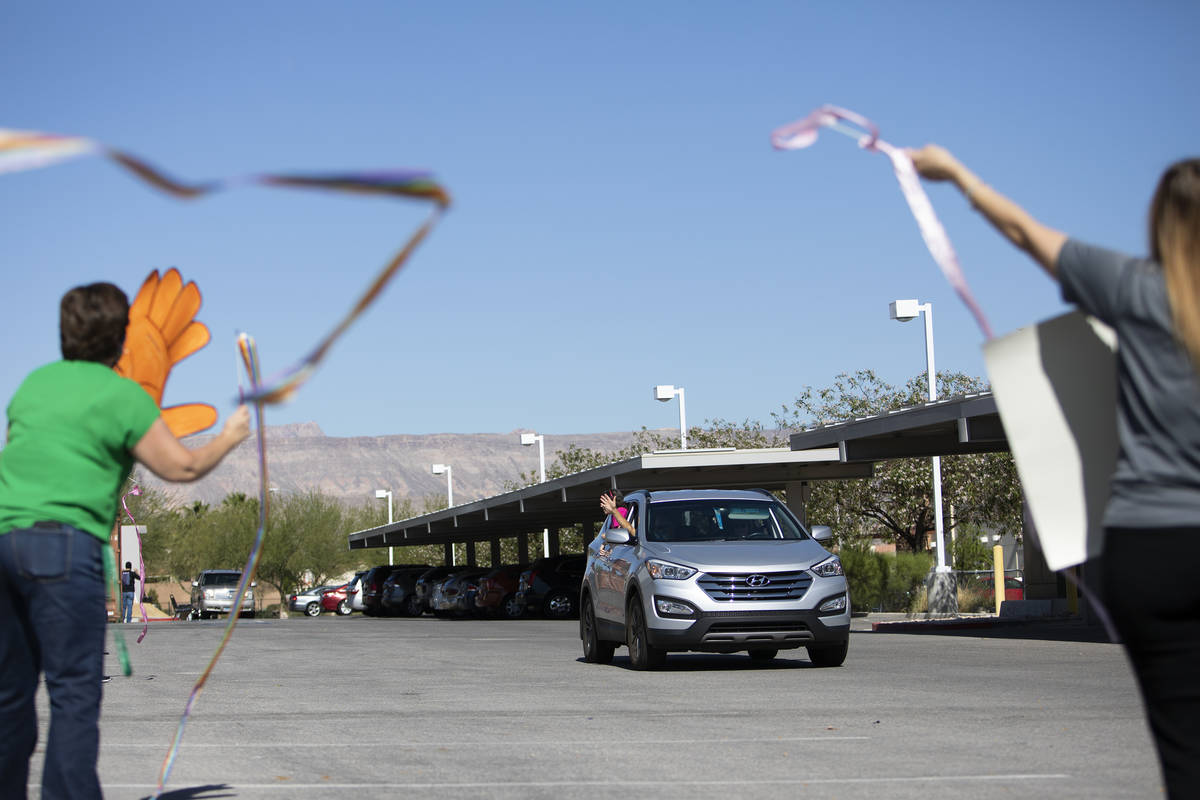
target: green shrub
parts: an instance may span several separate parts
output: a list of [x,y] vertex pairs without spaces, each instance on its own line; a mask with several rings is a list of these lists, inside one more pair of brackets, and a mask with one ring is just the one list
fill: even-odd
[[933,565],[933,557],[926,553],[899,552],[893,557],[889,557],[886,578],[882,591],[881,610],[912,612],[916,611],[924,588],[924,581]]
[[983,534],[978,526],[963,524],[957,526],[956,534],[952,549],[952,563],[955,571],[971,571],[988,570],[992,568],[993,560],[992,548],[979,540]]
[[884,570],[879,558],[867,545],[853,544],[842,547],[839,553],[846,576],[852,608],[863,612],[875,609],[878,605],[883,584]]

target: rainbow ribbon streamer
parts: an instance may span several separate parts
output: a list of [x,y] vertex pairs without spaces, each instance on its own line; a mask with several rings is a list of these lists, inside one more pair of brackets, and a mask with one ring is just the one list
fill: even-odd
[[247,588],[254,580],[261,551],[268,518],[269,482],[266,454],[264,406],[268,401],[264,399],[260,390],[260,371],[256,343],[249,334],[240,333],[236,342],[250,381],[250,395],[255,396],[256,438],[259,467],[259,520],[254,542],[237,587],[223,636],[208,663],[194,685],[179,721],[174,739],[163,760],[156,789],[151,798],[157,800],[164,790],[177,757],[188,719],[199,696],[231,638],[240,616],[239,610]]
[[176,197],[190,199],[241,185],[256,184],[286,188],[304,188],[412,198],[432,203],[434,207],[429,217],[376,276],[359,299],[328,335],[297,363],[254,387],[243,399],[273,404],[285,401],[311,376],[332,345],[378,296],[427,236],[450,204],[450,194],[425,170],[389,170],[325,174],[260,174],[189,184],[173,179],[144,160],[86,138],[20,130],[0,129],[0,174],[49,166],[74,158],[92,155],[104,155],[128,170],[147,183]]
[[[122,498],[122,505],[125,513],[133,526],[138,543],[139,565],[139,572],[144,590],[146,573],[142,551],[142,539],[135,520],[126,503],[126,499],[131,495],[141,496],[141,487],[134,481],[132,488]],[[148,632],[148,616],[145,609],[144,598],[145,592],[140,591],[138,601],[143,628],[136,641],[139,645],[143,641]],[[120,628],[117,628],[117,634],[123,638]],[[123,618],[123,608],[121,612]]]
[[[917,223],[925,244],[947,280],[971,312],[987,340],[993,337],[992,329],[970,290],[952,245],[925,192],[911,159],[905,151],[880,139],[878,127],[869,119],[852,111],[826,104],[800,120],[780,127],[771,134],[771,143],[776,149],[785,150],[804,149],[816,142],[820,128],[825,127],[856,139],[862,149],[883,153],[889,157],[902,192]],[[858,130],[842,125],[842,121],[858,126]]]
[[[332,331],[296,364],[263,382],[255,342],[248,334],[239,334],[238,347],[251,384],[240,400],[255,403],[260,481],[259,523],[255,540],[240,581],[222,640],[192,690],[179,721],[176,735],[163,761],[153,799],[161,795],[177,757],[188,718],[202,690],[230,640],[237,623],[242,597],[255,576],[267,523],[269,498],[263,414],[264,405],[286,401],[312,374],[335,342],[380,294],[430,232],[450,203],[450,195],[427,171],[397,170],[319,175],[261,174],[194,184],[180,183],[141,159],[86,138],[25,131],[0,129],[0,173],[40,168],[81,156],[105,155],[147,183],[174,196],[189,199],[244,184],[259,184],[287,188],[308,188],[412,198],[433,203],[431,215],[374,278],[365,291]],[[131,672],[123,636],[118,632],[118,645],[125,675]],[[106,548],[106,565],[115,589],[117,582],[112,549]]]

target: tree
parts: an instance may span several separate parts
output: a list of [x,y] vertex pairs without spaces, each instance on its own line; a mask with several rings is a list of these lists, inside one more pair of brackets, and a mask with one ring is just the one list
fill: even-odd
[[[900,545],[914,552],[923,552],[929,533],[936,530],[931,496],[932,468],[928,458],[911,458],[877,462],[874,478],[814,482],[809,503],[809,519],[829,520],[843,541],[871,537],[881,528]],[[962,522],[991,525],[1003,532],[1021,530],[1021,491],[1014,464],[1009,453],[942,457],[942,486],[947,530]],[[926,376],[918,374],[899,389],[885,383],[871,369],[838,375],[832,387],[816,390],[807,386],[791,405],[772,415],[781,427],[803,430],[816,426],[916,405],[926,401]],[[959,373],[938,373],[944,397],[987,390],[986,381]]]

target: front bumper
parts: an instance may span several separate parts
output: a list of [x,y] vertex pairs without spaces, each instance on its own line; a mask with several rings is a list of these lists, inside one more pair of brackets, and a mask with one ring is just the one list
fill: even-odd
[[[832,644],[847,641],[849,632],[849,622],[844,615],[822,616],[813,611],[711,611],[698,613],[695,618],[684,620],[655,618],[648,627],[647,635],[652,646],[674,651],[733,652],[755,648],[791,649],[811,644]],[[672,628],[655,627],[655,622],[667,622]],[[680,622],[691,624],[684,628],[676,627]]]

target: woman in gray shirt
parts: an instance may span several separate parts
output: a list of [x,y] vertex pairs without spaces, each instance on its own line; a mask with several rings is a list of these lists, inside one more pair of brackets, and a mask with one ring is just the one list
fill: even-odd
[[1200,541],[1200,313],[1200,159],[1183,160],[1166,169],[1150,204],[1149,258],[1137,258],[1081,243],[1039,223],[1020,207],[992,189],[944,149],[931,145],[910,153],[918,172],[928,180],[953,182],[994,227],[1061,284],[1064,299],[1115,328],[1118,338],[1118,457],[1104,519],[1103,596],[1135,670],[1170,798],[1200,798],[1200,601],[1200,582],[1194,574],[1192,553]]

